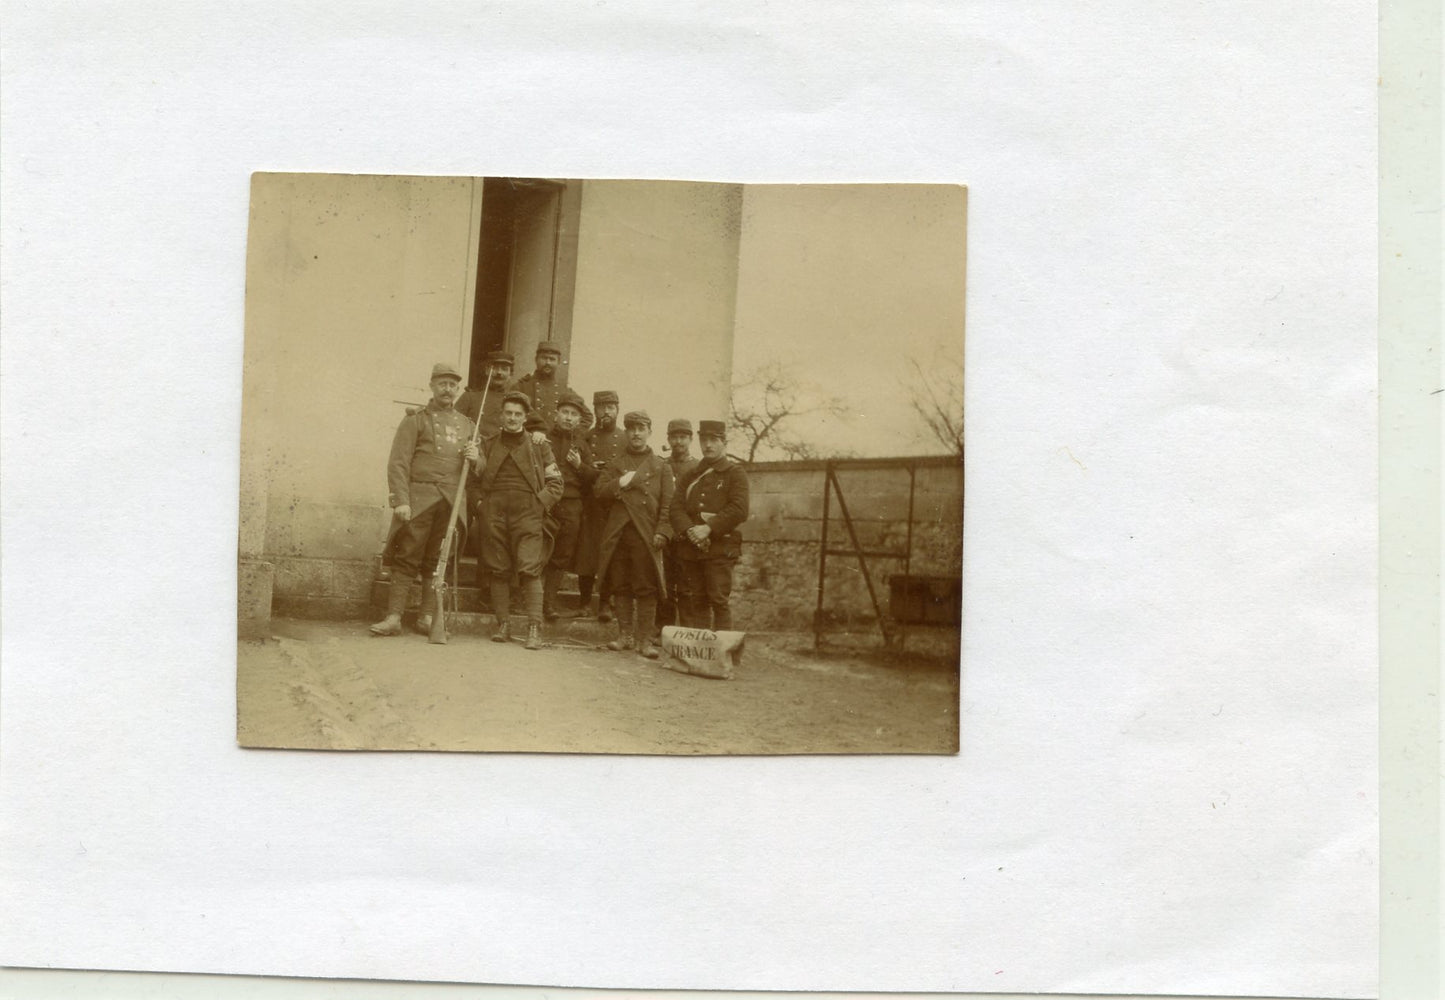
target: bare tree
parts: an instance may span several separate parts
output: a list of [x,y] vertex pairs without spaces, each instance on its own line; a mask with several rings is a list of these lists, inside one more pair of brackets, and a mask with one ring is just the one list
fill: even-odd
[[904,387],[914,411],[922,421],[929,434],[952,453],[962,457],[964,453],[964,390],[961,366],[943,348],[935,349],[933,358],[926,364],[913,357],[906,359],[913,376]]
[[850,412],[842,398],[822,394],[799,379],[786,365],[776,361],[760,365],[741,374],[733,381],[729,425],[747,444],[746,461],[753,462],[760,452],[770,452],[794,460],[822,457],[814,445],[789,433],[785,425],[794,418],[809,414],[824,414],[843,418]]

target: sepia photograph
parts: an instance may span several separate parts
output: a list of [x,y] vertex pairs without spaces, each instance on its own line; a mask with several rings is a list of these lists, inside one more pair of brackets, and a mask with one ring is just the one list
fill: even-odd
[[263,173],[252,175],[247,253],[238,561],[237,742],[256,748],[662,754],[956,754],[959,744],[964,484],[963,375],[966,189],[958,185],[765,185],[680,181]]

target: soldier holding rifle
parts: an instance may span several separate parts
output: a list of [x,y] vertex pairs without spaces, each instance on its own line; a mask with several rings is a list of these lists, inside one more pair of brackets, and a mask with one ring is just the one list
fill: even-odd
[[[432,398],[425,407],[405,415],[395,434],[387,468],[390,505],[398,528],[391,543],[392,577],[386,617],[369,627],[374,636],[393,636],[401,633],[401,616],[406,607],[412,582],[424,567],[428,575],[439,558],[442,542],[447,530],[463,460],[476,461],[479,452],[471,440],[474,424],[454,408],[461,394],[462,376],[455,366],[441,361],[433,366],[430,381]],[[429,633],[431,623],[428,611],[432,606],[432,579],[429,574],[424,582],[423,611],[417,630]]]

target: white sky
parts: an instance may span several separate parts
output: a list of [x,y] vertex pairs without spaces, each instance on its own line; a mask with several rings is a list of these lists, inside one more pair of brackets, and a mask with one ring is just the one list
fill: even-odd
[[844,449],[868,456],[945,453],[909,408],[906,357],[911,353],[928,362],[939,349],[958,383],[963,379],[965,193],[962,187],[938,185],[752,185],[745,187],[734,348],[734,378],[759,364],[776,360],[787,364],[825,393],[844,397],[854,412],[849,419],[803,416],[788,429],[824,451]]

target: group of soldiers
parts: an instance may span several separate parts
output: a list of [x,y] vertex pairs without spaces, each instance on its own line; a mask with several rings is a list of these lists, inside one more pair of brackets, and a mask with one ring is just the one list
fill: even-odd
[[666,458],[651,449],[652,418],[642,409],[621,413],[618,393],[608,390],[594,392],[591,407],[558,377],[563,355],[560,345],[546,340],[536,347],[534,371],[513,380],[514,356],[502,350],[489,353],[484,389],[462,391],[462,376],[452,364],[437,363],[430,374],[431,401],[408,411],[394,437],[387,473],[394,528],[387,546],[392,580],[386,617],[369,627],[375,636],[399,635],[412,581],[420,574],[425,588],[417,630],[431,630],[432,581],[465,463],[470,534],[480,540],[478,586],[489,595],[496,623],[492,641],[509,641],[514,592],[519,592],[527,624],[526,649],[539,649],[542,622],[559,618],[558,592],[565,574],[576,573],[584,614],[597,591],[597,620],[618,623],[609,649],[634,649],[655,660],[658,630],[665,624],[724,630],[733,628],[729,605],[734,567],[741,553],[740,525],[749,517],[749,491],[745,470],[726,453],[726,426],[721,420],[699,420],[700,458],[690,455],[694,429],[687,418],[668,421]]

